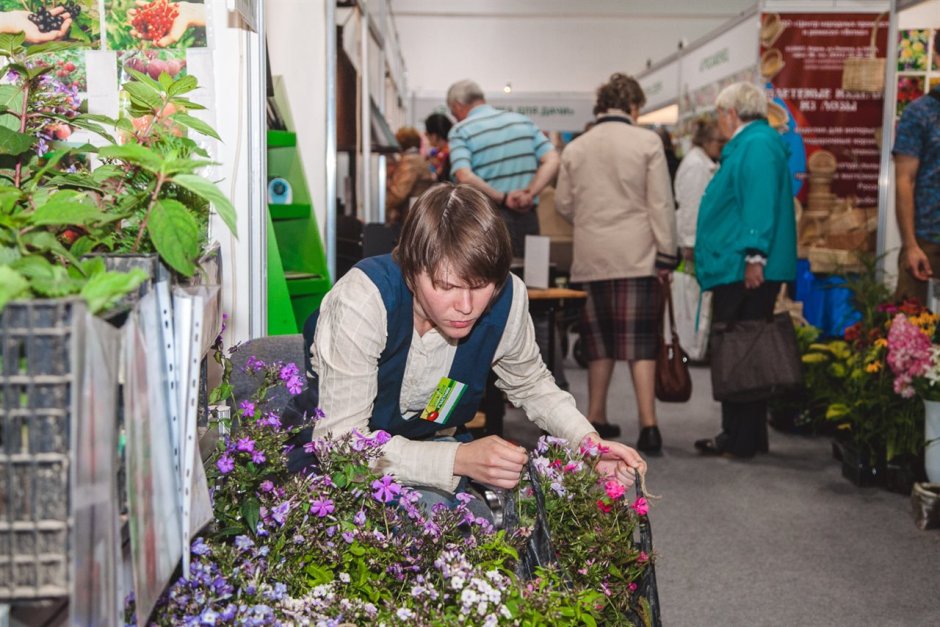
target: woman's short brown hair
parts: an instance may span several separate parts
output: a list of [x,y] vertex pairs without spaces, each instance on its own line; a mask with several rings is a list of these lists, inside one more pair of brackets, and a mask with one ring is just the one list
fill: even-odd
[[598,88],[596,102],[594,109],[595,114],[602,113],[610,109],[617,109],[629,113],[632,105],[642,109],[646,102],[646,98],[640,85],[633,77],[620,73],[613,73],[608,82]]
[[718,135],[718,126],[715,119],[707,117],[700,117],[693,122],[692,145],[702,147],[710,140]]
[[412,127],[402,127],[396,132],[395,136],[397,141],[401,147],[401,150],[404,151],[410,148],[420,148],[421,144],[421,139],[420,135],[416,129]]
[[399,241],[392,254],[394,259],[399,265],[409,287],[414,287],[418,275],[424,270],[435,283],[442,279],[440,273],[445,264],[449,264],[455,275],[472,287],[479,287],[493,282],[500,289],[508,277],[512,256],[509,233],[502,219],[487,196],[469,185],[455,185],[447,183],[432,187],[418,198],[405,220]]

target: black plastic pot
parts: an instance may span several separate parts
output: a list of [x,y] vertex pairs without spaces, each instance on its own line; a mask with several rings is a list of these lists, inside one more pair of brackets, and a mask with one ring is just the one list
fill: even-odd
[[[838,442],[841,451],[842,475],[857,487],[873,487],[882,483],[885,470],[885,466],[879,455],[873,455],[868,451],[860,451],[854,442],[848,441]],[[872,463],[872,459],[877,460]]]

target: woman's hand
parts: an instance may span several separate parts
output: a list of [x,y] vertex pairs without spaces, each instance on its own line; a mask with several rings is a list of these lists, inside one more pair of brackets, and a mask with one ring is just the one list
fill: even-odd
[[487,485],[511,490],[517,485],[523,468],[527,460],[527,454],[524,448],[513,444],[497,436],[490,436],[458,446],[454,464],[454,475],[466,476]]
[[[0,33],[16,33],[23,32],[27,43],[34,44],[45,43],[65,38],[68,34],[72,24],[72,19],[70,13],[64,19],[59,29],[46,32],[41,32],[36,24],[28,19],[30,12],[22,10],[0,13]],[[62,5],[49,10],[49,14],[55,17],[61,16],[66,10]]]
[[745,268],[744,283],[746,289],[755,289],[764,283],[764,268],[762,264],[758,263],[747,263]]
[[628,488],[632,486],[636,479],[637,472],[644,476],[647,469],[646,463],[636,450],[616,441],[601,440],[597,432],[586,435],[580,444],[583,451],[598,446],[600,460],[595,468],[603,476],[617,481],[623,486]]

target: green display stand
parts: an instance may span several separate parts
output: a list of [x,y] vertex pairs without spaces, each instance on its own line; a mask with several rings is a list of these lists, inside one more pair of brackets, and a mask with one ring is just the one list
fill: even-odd
[[308,316],[317,309],[331,285],[323,243],[319,232],[296,143],[296,134],[285,131],[268,131],[268,178],[280,177],[289,181],[292,191],[292,204],[269,204],[267,270],[268,282],[268,335],[298,333]]

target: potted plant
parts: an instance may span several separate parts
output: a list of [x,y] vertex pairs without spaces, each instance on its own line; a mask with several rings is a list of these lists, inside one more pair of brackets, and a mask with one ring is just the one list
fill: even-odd
[[[161,75],[157,78],[128,69],[133,79],[125,84],[128,116],[116,120],[80,112],[75,89],[55,79],[53,65],[42,61],[43,55],[66,48],[62,43],[25,47],[22,35],[0,35],[0,55],[7,60],[2,73],[13,81],[0,87],[0,309],[13,298],[82,295],[93,312],[105,309],[146,279],[140,272],[110,272],[102,260],[86,257],[98,253],[154,253],[179,276],[192,276],[206,243],[210,202],[228,227],[235,233],[235,209],[222,192],[198,172],[212,164],[207,153],[188,132],[219,138],[212,128],[188,112],[204,108],[186,97],[198,87],[195,77]],[[87,129],[103,139],[102,147],[63,145],[75,128]]]
[[128,613],[137,613],[138,624],[283,624],[548,625],[596,624],[596,601],[600,593],[568,588],[557,570],[540,571],[538,581],[520,582],[512,572],[516,554],[512,539],[472,513],[465,503],[474,497],[464,494],[455,509],[437,508],[429,512],[418,506],[419,493],[374,469],[374,463],[390,436],[381,431],[365,435],[355,431],[340,438],[317,440],[305,445],[317,453],[319,466],[307,474],[287,474],[284,453],[293,431],[284,427],[266,400],[273,386],[285,385],[291,393],[300,393],[302,373],[295,364],[247,359],[245,368],[262,382],[249,398],[230,398],[232,366],[228,355],[217,353],[224,377],[214,400],[229,400],[234,410],[228,427],[205,465],[213,492],[214,522],[193,542],[190,572],[174,581],[153,610],[129,604]]
[[922,399],[925,413],[923,439],[926,479],[934,483],[940,483],[940,383],[940,344],[935,343],[939,315],[924,311],[918,316],[910,318],[902,313],[898,313],[893,320],[888,336],[888,362],[894,375],[894,391],[904,398],[917,396]]

